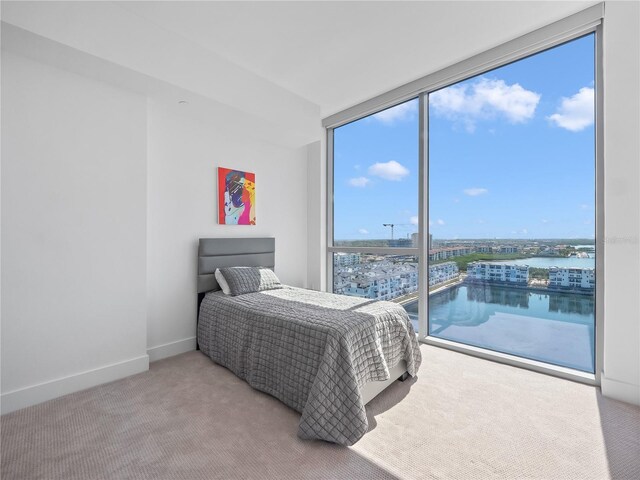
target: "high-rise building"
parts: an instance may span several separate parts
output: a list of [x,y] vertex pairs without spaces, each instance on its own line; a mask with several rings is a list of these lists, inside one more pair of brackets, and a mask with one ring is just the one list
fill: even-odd
[[418,233],[415,233],[411,234],[411,241],[412,247],[416,248],[419,247],[419,235]]

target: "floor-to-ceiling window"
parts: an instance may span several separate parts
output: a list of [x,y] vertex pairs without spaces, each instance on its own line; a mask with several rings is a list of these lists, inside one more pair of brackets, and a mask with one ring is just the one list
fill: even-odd
[[[329,289],[337,293],[402,303],[423,340],[559,374],[589,381],[597,367],[597,273],[601,267],[595,242],[602,229],[602,196],[597,187],[602,174],[601,125],[597,113],[600,73],[598,19],[591,24],[560,34],[556,25],[549,40],[542,32],[523,49],[524,40],[505,49],[490,52],[476,62],[492,68],[478,68],[472,61],[426,77],[416,97],[375,113],[338,121],[328,129],[329,174],[328,255]],[[387,96],[379,100],[389,105]]]
[[429,206],[429,232],[433,240],[429,256],[430,266],[454,264],[459,271],[457,282],[431,293],[429,300],[429,335],[441,338],[587,372],[594,372],[595,350],[595,147],[594,108],[595,104],[594,33],[430,93],[428,130]]
[[417,243],[419,198],[418,119],[418,99],[411,100],[337,128],[333,131],[333,209],[331,263],[333,274],[332,289],[336,293],[378,300],[389,300],[411,306],[407,309],[417,330],[417,312],[419,252]]

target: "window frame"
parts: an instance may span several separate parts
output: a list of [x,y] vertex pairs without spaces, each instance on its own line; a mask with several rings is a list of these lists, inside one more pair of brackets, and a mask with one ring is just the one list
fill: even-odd
[[[326,179],[327,205],[326,289],[333,293],[333,253],[409,254],[418,257],[419,325],[418,338],[420,342],[503,363],[591,385],[600,385],[603,365],[604,299],[604,193],[603,62],[602,33],[604,21],[604,4],[600,3],[546,26],[383,94],[324,119],[323,124],[326,130],[327,175]],[[428,135],[428,95],[435,91],[561,45],[592,33],[595,37],[594,53],[595,67],[595,235],[596,249],[595,278],[596,286],[594,298],[595,374],[588,373],[490,350],[441,339],[429,335],[428,314],[428,224],[429,220],[428,171],[429,140]],[[333,197],[334,175],[333,169],[334,155],[333,133],[336,128],[418,97],[419,102],[419,204],[418,247],[406,248],[372,247],[335,247],[333,227],[334,207]]]
[[[421,269],[422,259],[420,243],[418,247],[334,247],[334,193],[333,189],[334,183],[334,138],[333,133],[335,129],[360,119],[353,120],[331,128],[327,128],[327,237],[326,260],[326,287],[327,291],[333,293],[334,289],[334,264],[333,257],[334,253],[356,253],[386,255],[413,255],[417,257],[419,262],[418,273],[418,292],[422,291],[424,279]],[[423,168],[423,156],[419,148],[419,185],[418,206],[420,210],[423,192],[421,183]],[[399,102],[395,105],[419,98],[419,114],[422,119],[422,96],[414,96]],[[419,241],[423,238],[420,221],[418,235]],[[422,124],[419,120],[419,139],[422,135]]]

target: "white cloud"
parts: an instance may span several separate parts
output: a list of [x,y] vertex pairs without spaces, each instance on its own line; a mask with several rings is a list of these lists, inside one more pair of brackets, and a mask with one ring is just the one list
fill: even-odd
[[488,193],[488,190],[484,188],[480,188],[474,187],[475,188],[470,188],[463,190],[464,193],[469,196],[477,196],[482,195]]
[[524,230],[523,228],[521,233],[524,234],[528,234],[528,230],[525,228]]
[[442,219],[438,219],[437,222],[438,225],[444,225],[445,223]]
[[354,187],[365,187],[370,183],[370,179],[369,179],[365,177],[355,177],[357,178],[352,178],[348,181],[349,185],[353,186]]
[[417,225],[419,224],[419,220],[418,216],[411,216],[410,221],[411,224],[413,225]]
[[363,228],[362,228],[358,230],[358,234],[359,233],[364,235],[369,234],[369,231]]
[[547,219],[543,219],[540,221],[544,224],[550,223],[549,222],[549,220]]
[[589,87],[583,87],[574,95],[570,97],[563,97],[557,112],[547,118],[560,127],[573,132],[577,132],[582,130],[594,123],[594,89]]
[[430,94],[429,99],[429,106],[435,114],[443,116],[453,121],[458,121],[463,123],[468,131],[474,132],[477,120],[493,118],[499,115],[505,117],[510,123],[522,123],[532,118],[541,97],[538,93],[526,89],[517,83],[509,85],[502,80],[483,77],[468,84],[450,86]]
[[373,115],[373,118],[387,125],[390,125],[398,121],[411,119],[417,110],[417,99],[412,101],[406,102],[379,112]]
[[369,167],[368,172],[371,175],[377,176],[387,180],[398,181],[410,173],[408,169],[396,161],[392,160],[385,163],[375,163]]

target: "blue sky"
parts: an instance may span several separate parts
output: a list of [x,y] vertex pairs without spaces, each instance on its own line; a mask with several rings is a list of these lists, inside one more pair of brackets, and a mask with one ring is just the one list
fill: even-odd
[[[594,37],[590,35],[448,87],[430,95],[429,126],[429,229],[435,238],[566,238],[594,236],[595,185],[595,161],[593,111],[594,72]],[[334,139],[334,235],[336,239],[371,239],[390,238],[390,230],[383,223],[396,223],[395,238],[404,237],[417,230],[418,198],[418,117],[417,99],[336,129]]]

